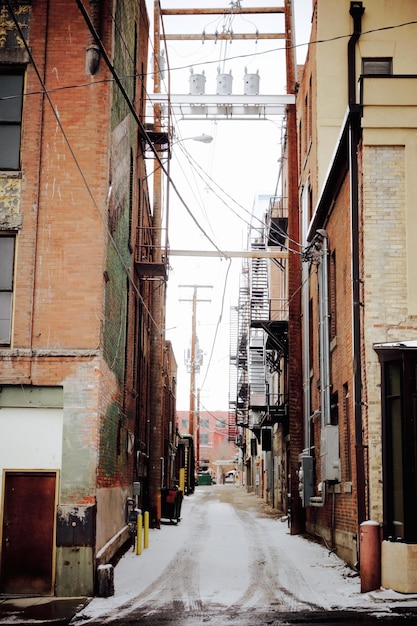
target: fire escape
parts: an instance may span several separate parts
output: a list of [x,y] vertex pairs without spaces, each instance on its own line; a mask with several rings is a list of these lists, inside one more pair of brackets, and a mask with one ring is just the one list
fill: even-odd
[[[142,225],[138,227],[136,235],[135,258],[135,269],[139,278],[145,280],[167,280],[168,253],[167,248],[167,237],[162,236],[162,229],[158,224],[155,228],[154,219],[150,218],[149,220],[143,220]],[[156,153],[161,160],[165,161],[170,158],[170,133],[165,130],[154,131],[155,124],[146,124],[147,141],[144,141],[142,146],[144,159],[155,158]],[[148,206],[148,210],[143,212],[146,215],[152,215]],[[157,168],[161,167],[156,163]]]
[[287,376],[288,344],[288,305],[286,289],[286,260],[267,259],[266,251],[272,248],[283,249],[286,244],[287,219],[282,215],[283,210],[277,199],[271,198],[265,227],[251,228],[250,239],[250,249],[255,255],[244,262],[242,271],[238,308],[233,310],[231,314],[231,367],[229,401],[229,411],[235,411],[237,434],[236,442],[243,448],[244,443],[243,428],[248,428],[260,439],[262,429],[269,428],[275,423],[282,424],[286,433],[288,426],[288,385]]

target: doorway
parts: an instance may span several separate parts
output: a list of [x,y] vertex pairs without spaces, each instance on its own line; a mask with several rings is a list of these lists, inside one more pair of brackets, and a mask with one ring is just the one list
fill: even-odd
[[25,595],[53,595],[54,567],[55,507],[57,476],[56,472],[32,472],[6,471],[4,485],[4,503],[0,590],[2,594]]

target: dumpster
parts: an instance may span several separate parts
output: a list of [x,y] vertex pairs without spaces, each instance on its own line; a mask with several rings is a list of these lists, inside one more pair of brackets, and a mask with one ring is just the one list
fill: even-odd
[[198,483],[197,481],[198,486],[205,485],[211,485],[212,483],[212,478],[210,474],[206,473],[199,473],[198,476]]
[[168,520],[172,523],[178,523],[180,520],[182,499],[183,495],[182,491],[175,488],[166,488],[161,490],[161,519]]

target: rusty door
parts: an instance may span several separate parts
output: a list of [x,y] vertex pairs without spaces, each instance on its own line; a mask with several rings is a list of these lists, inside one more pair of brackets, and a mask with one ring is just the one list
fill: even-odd
[[53,572],[55,513],[56,472],[6,472],[5,477],[3,527],[2,540],[0,592],[4,594],[51,594],[53,590]]

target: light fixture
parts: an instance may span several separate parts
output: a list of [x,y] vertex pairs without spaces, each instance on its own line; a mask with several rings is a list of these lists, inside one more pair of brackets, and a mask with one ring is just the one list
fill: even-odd
[[201,135],[195,136],[191,138],[192,140],[208,144],[209,142],[210,144],[213,140],[213,137],[210,135],[203,134]]

